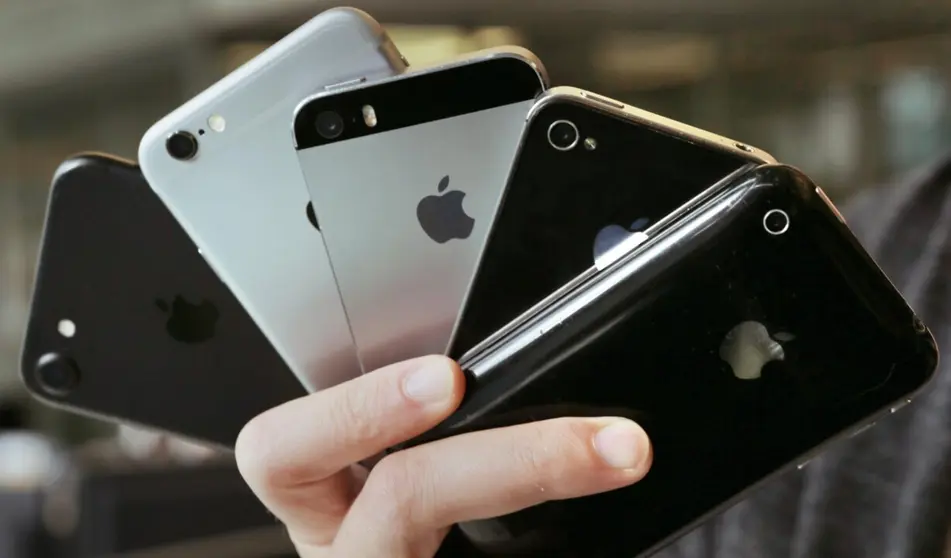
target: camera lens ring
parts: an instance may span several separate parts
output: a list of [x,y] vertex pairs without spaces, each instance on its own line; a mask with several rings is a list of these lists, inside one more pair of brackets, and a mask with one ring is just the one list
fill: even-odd
[[790,219],[787,213],[780,209],[771,209],[764,214],[762,222],[764,230],[769,234],[774,236],[778,236],[787,232],[790,226]]
[[[566,120],[555,120],[549,127],[547,131],[547,138],[550,145],[555,149],[563,152],[572,150],[573,148],[577,146],[580,140],[580,134],[577,127],[573,122]],[[553,139],[553,133],[559,126],[568,126],[570,129],[570,135],[571,141],[566,145]]]
[[192,159],[197,155],[198,149],[198,141],[196,137],[189,132],[180,130],[173,133],[166,138],[166,150],[171,157],[179,161],[188,161]]
[[342,116],[335,111],[329,110],[318,113],[315,119],[314,124],[317,133],[324,139],[329,141],[337,138],[344,132],[344,122]]
[[34,371],[34,376],[41,389],[48,395],[58,397],[65,397],[71,394],[78,386],[81,380],[81,374],[77,365],[73,359],[57,353],[46,353],[37,360]]

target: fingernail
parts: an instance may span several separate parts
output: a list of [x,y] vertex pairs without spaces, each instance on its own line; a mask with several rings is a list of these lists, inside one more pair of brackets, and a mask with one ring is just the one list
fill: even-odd
[[404,379],[403,388],[405,395],[415,401],[422,403],[436,403],[446,400],[452,395],[454,388],[454,377],[452,369],[445,359],[427,359],[427,364],[409,373]]
[[632,469],[641,465],[649,451],[649,443],[642,428],[630,420],[622,419],[614,419],[611,423],[599,430],[594,438],[594,446],[597,452],[609,466],[619,469]]

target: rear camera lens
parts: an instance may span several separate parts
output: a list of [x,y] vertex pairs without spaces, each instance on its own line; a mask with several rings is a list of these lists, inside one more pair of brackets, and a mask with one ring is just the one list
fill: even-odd
[[71,359],[56,353],[49,353],[42,356],[38,361],[35,370],[36,378],[41,388],[50,395],[61,396],[67,395],[80,384],[80,372],[75,362]]
[[344,129],[344,123],[342,118],[338,113],[331,111],[325,111],[318,114],[315,122],[316,130],[321,137],[327,140],[331,140],[340,136]]
[[186,131],[177,131],[166,139],[166,148],[169,155],[175,159],[181,161],[186,161],[194,158],[198,150],[198,141],[192,134]]
[[579,132],[576,126],[572,122],[565,120],[560,120],[551,124],[548,130],[548,141],[553,148],[560,151],[567,151],[572,149],[578,144],[579,138]]
[[779,235],[783,234],[789,229],[790,221],[788,214],[782,210],[778,209],[771,209],[763,216],[763,226],[766,232],[772,235]]

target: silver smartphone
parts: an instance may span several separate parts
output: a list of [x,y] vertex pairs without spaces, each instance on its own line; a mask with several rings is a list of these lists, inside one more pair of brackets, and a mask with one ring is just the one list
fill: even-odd
[[292,125],[299,163],[311,197],[364,371],[411,357],[444,352],[507,178],[526,117],[536,98],[548,85],[544,68],[532,53],[518,47],[485,50],[445,65],[340,92],[321,92],[300,104]]
[[544,318],[517,328],[494,346],[460,361],[474,381],[461,408],[439,428],[416,443],[465,432],[563,416],[624,416],[638,421],[653,440],[654,464],[642,482],[613,492],[572,500],[549,502],[509,516],[460,525],[482,548],[506,554],[519,551],[548,556],[647,556],[782,472],[805,464],[832,441],[860,432],[909,402],[933,378],[939,354],[932,335],[860,245],[820,189],[802,173],[785,165],[764,165],[734,177],[690,213],[664,227],[580,283],[573,293],[552,304]]
[[143,137],[139,150],[140,164],[145,177],[214,270],[235,295],[307,390],[316,391],[359,375],[359,368],[345,314],[296,158],[289,127],[296,105],[308,95],[353,83],[390,77],[403,72],[408,65],[379,24],[368,15],[353,8],[326,10],[155,124]]

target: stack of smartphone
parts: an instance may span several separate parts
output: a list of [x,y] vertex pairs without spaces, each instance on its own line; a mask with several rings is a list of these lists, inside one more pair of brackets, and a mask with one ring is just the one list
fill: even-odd
[[22,362],[23,377],[31,392],[54,404],[231,447],[243,423],[271,406],[407,358],[441,352],[459,360],[472,379],[462,410],[416,443],[469,430],[564,415],[627,415],[642,423],[654,442],[655,465],[643,483],[605,495],[540,506],[512,516],[463,526],[479,545],[509,552],[541,551],[632,556],[657,548],[780,470],[800,464],[828,441],[866,425],[909,401],[935,371],[937,351],[930,333],[861,247],[827,198],[807,177],[755,148],[571,87],[550,88],[544,68],[531,52],[516,47],[487,50],[414,72],[377,23],[356,9],[333,9],[318,16],[154,125],[141,140],[139,165],[92,153],[65,162],[54,179]]

